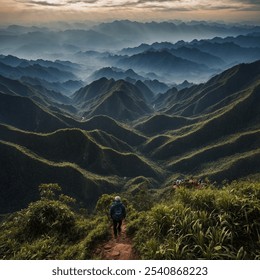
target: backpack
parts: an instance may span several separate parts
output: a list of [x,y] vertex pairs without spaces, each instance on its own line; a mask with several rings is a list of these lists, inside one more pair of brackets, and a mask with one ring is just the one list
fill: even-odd
[[123,212],[123,208],[122,204],[117,204],[113,206],[115,207],[114,208],[113,211],[114,209],[112,216],[113,220],[118,221],[119,221],[123,220],[124,216]]

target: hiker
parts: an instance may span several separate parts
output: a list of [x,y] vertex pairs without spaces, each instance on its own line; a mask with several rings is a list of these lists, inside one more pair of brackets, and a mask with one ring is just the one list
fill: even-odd
[[121,227],[123,219],[126,217],[126,210],[124,205],[121,201],[121,198],[118,196],[116,196],[112,205],[110,209],[110,217],[112,218],[113,222],[113,226],[114,236],[117,237],[121,232]]

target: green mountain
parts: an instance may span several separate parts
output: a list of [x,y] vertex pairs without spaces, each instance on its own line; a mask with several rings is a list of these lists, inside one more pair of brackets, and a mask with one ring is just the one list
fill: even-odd
[[34,200],[38,199],[38,195],[37,186],[42,183],[56,182],[63,186],[64,192],[75,197],[86,206],[94,206],[94,202],[103,192],[114,192],[119,190],[120,182],[113,177],[102,177],[91,173],[78,167],[76,164],[66,163],[57,163],[41,158],[38,154],[37,156],[24,148],[20,146],[4,141],[0,141],[1,161],[1,170],[0,174],[1,182],[1,189],[0,187],[1,196],[0,200],[1,204],[1,213],[7,213],[15,211],[24,207]]
[[233,67],[212,78],[208,82],[178,90],[174,87],[163,94],[154,95],[141,81],[135,85],[125,81],[102,78],[80,89],[70,98],[61,96],[57,98],[42,86],[37,88],[20,81],[0,77],[0,137],[1,155],[0,160],[1,214],[18,210],[37,198],[36,188],[42,183],[59,183],[67,193],[79,199],[84,207],[93,208],[100,194],[129,190],[129,195],[145,190],[149,194],[165,192],[163,187],[171,185],[176,179],[193,177],[210,179],[219,182],[225,179],[231,180],[259,173],[260,113],[260,60],[250,64],[241,64]]
[[135,128],[146,135],[154,135],[161,134],[170,130],[176,130],[182,127],[187,126],[195,122],[191,119],[179,116],[173,116],[162,114],[156,114],[143,121],[139,122],[138,123],[135,127]]
[[[73,95],[73,99],[75,103],[82,112],[84,117],[89,117],[97,115],[106,115],[120,121],[130,121],[139,118],[152,112],[151,108],[149,106],[146,102],[147,92],[142,93],[138,87],[130,83],[123,80],[114,81],[113,79],[107,80],[106,78],[102,78],[81,89]],[[148,88],[146,89],[152,94]]]
[[77,129],[68,129],[58,130],[50,134],[40,134],[24,132],[19,130],[11,129],[5,126],[0,126],[1,135],[0,140],[9,141],[24,148],[39,157],[57,163],[65,162],[75,164],[83,169],[94,173],[108,176],[112,174],[122,177],[134,177],[139,176],[156,177],[160,174],[154,169],[154,164],[143,158],[135,153],[132,148],[116,138],[98,130],[87,132]]
[[[156,136],[151,139],[143,146],[144,152],[149,154],[153,158],[157,160],[163,160],[174,174],[175,173],[177,177],[181,174],[186,174],[202,176],[207,176],[213,179],[222,180],[226,178],[233,179],[258,172],[259,150],[259,145],[258,132],[260,120],[260,103],[259,62],[249,65],[240,65],[231,69],[212,79],[206,84],[191,90],[189,94],[182,92],[173,92],[173,98],[177,99],[176,95],[180,96],[178,104],[172,106],[171,112],[176,112],[184,116],[189,116],[188,122],[178,129],[170,131],[166,131],[167,137]],[[145,122],[136,127],[146,132],[150,133],[149,128],[154,127],[153,134],[156,135],[156,124],[152,125],[153,117]],[[159,126],[158,123],[166,123],[163,115],[157,115],[157,133],[160,133],[163,126]]]
[[0,92],[0,122],[25,130],[43,132],[47,132],[54,131],[58,129],[67,127],[67,124],[65,123],[45,108],[41,106],[28,97],[14,96],[6,94]]
[[98,129],[103,131],[117,138],[131,146],[137,146],[145,142],[146,141],[146,137],[137,133],[137,131],[135,131],[129,126],[124,125],[107,116],[99,115],[100,116],[96,116],[92,117],[86,121],[78,124],[78,127],[83,129],[86,130],[91,130]]

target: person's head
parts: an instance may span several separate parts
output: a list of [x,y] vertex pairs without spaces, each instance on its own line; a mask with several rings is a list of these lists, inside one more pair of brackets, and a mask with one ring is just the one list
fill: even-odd
[[120,196],[116,196],[114,200],[117,202],[120,202],[121,200]]

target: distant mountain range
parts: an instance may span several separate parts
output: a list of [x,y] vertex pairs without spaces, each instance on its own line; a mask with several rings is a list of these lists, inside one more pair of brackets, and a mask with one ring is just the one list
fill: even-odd
[[[1,69],[6,68],[0,74],[15,79],[25,76],[42,80],[52,83],[57,82],[62,83],[57,85],[48,85],[48,89],[58,91],[66,91],[66,95],[72,93],[61,84],[68,81],[83,81],[83,85],[103,77],[118,79],[130,78],[136,80],[155,80],[172,85],[181,83],[185,80],[195,83],[204,82],[213,76],[239,63],[252,62],[260,59],[260,26],[232,25],[215,23],[199,22],[186,23],[180,22],[155,22],[145,23],[126,21],[116,21],[108,23],[103,23],[93,26],[89,30],[89,25],[80,25],[82,29],[77,29],[75,24],[71,29],[61,30],[46,28],[15,26],[0,29],[0,53],[5,54],[0,56]],[[73,91],[78,89],[75,83],[70,87]],[[108,73],[112,68],[114,73]],[[59,81],[54,79],[59,76]],[[42,85],[41,81],[36,85]]]
[[[194,40],[190,42],[180,41],[176,43],[165,42],[149,44],[142,44],[137,47],[131,48],[126,48],[113,54],[103,53],[89,53],[85,59],[93,58],[99,66],[102,60],[108,67],[98,69],[95,73],[90,76],[90,81],[93,81],[95,77],[99,79],[102,75],[111,78],[120,78],[127,79],[125,72],[130,70],[135,72],[128,74],[129,78],[136,79],[132,75],[139,75],[139,79],[158,80],[167,84],[180,83],[186,80],[197,83],[204,81],[226,69],[239,63],[250,62],[260,59],[260,45],[259,43],[260,33],[252,33],[242,36],[221,38],[217,37],[212,39]],[[246,44],[246,38],[248,38],[248,44]]]
[[[230,37],[222,38],[216,37],[212,39],[204,40],[195,40],[188,42],[180,41],[176,43],[165,42],[149,44],[142,44],[137,47],[123,49],[119,52],[122,56],[121,60],[117,55],[115,58],[115,65],[121,66],[121,68],[125,61],[126,67],[131,67],[135,70],[142,70],[147,71],[143,62],[143,57],[147,57],[147,53],[153,53],[157,55],[162,54],[161,63],[164,64],[163,60],[168,52],[167,59],[171,65],[171,68],[165,67],[169,70],[168,75],[174,74],[174,67],[178,68],[179,74],[184,81],[186,72],[187,79],[197,79],[194,77],[199,77],[205,80],[204,72],[208,73],[208,77],[224,70],[235,64],[246,62],[252,62],[260,59],[260,33],[253,33],[246,35],[242,35],[235,37]],[[154,71],[154,73],[162,76],[160,69],[160,63],[158,66],[159,69],[155,69],[157,65],[155,61],[155,66],[149,69]],[[169,54],[182,60],[182,66],[178,65],[178,63],[174,63],[173,59]],[[190,73],[182,70],[183,65],[190,69]],[[156,58],[150,58],[151,63]],[[136,58],[137,62],[135,64],[134,62]],[[195,67],[197,71],[193,72]]]
[[[88,25],[75,25],[72,27],[65,23],[61,31],[56,28],[27,27],[15,25],[0,29],[0,53],[5,53],[26,57],[35,57],[49,58],[58,56],[62,58],[63,54],[68,54],[79,51],[94,50],[113,50],[145,43],[150,44],[156,41],[158,42],[169,41],[175,43],[180,40],[190,41],[194,39],[207,39],[219,36],[223,37],[243,35],[260,32],[260,27],[258,26],[219,24],[220,23],[197,22],[188,23],[182,22],[149,22],[143,23],[125,20],[102,23],[91,27]],[[68,26],[68,28],[64,30],[64,26]]]
[[28,85],[33,87],[40,88],[44,87],[46,90],[53,91],[67,95],[69,95],[74,92],[81,87],[85,85],[85,83],[81,81],[78,75],[82,70],[80,64],[72,63],[68,61],[51,61],[39,59],[35,60],[28,60],[9,55],[8,56],[0,55],[0,75],[4,76],[11,79],[19,79]]
[[165,187],[171,188],[176,179],[195,177],[218,182],[259,175],[260,155],[260,26],[195,22],[184,23],[179,21],[139,23],[125,20],[98,24],[65,24],[61,29],[59,24],[54,27],[28,27],[15,25],[0,29],[0,214],[10,213],[20,209],[38,198],[38,185],[42,183],[60,183],[65,193],[74,197],[86,208],[93,208],[101,194],[139,188],[143,182],[151,193]]
[[178,81],[184,80],[184,76],[187,79],[193,79],[199,76],[201,77],[206,74],[207,76],[214,73],[214,70],[209,69],[207,66],[193,62],[189,60],[178,57],[174,55],[167,50],[151,51],[152,50],[141,53],[125,58],[120,59],[116,63],[117,66],[124,68],[130,68],[136,71],[143,72],[147,73],[152,72],[159,76],[163,81],[167,81],[169,82],[173,80]]
[[[135,80],[124,76],[122,80],[102,77],[82,87],[69,97],[44,87],[51,84],[33,85],[33,77],[19,78],[0,76],[0,213],[12,212],[26,206],[31,201],[38,199],[37,188],[40,183],[57,182],[63,186],[64,192],[75,197],[86,207],[92,208],[100,194],[119,192],[136,178],[140,180],[152,179],[154,187],[170,186],[175,179],[186,177],[208,178],[214,181],[231,180],[259,173],[260,155],[260,60],[247,64],[238,64],[209,79],[206,83],[192,84],[185,82],[183,90],[167,86],[159,81]],[[127,73],[139,76],[132,70],[113,69],[106,69],[109,73],[123,75]],[[183,63],[168,50],[164,50],[157,53],[174,59],[175,65]],[[6,66],[0,68],[5,73],[7,66],[18,71],[21,64],[11,66],[0,62]],[[154,55],[155,51],[141,52],[139,67],[145,54]],[[165,86],[165,93],[151,89]],[[126,58],[136,64],[135,55]],[[145,59],[143,68],[151,62]],[[165,68],[171,66],[165,59]]]

